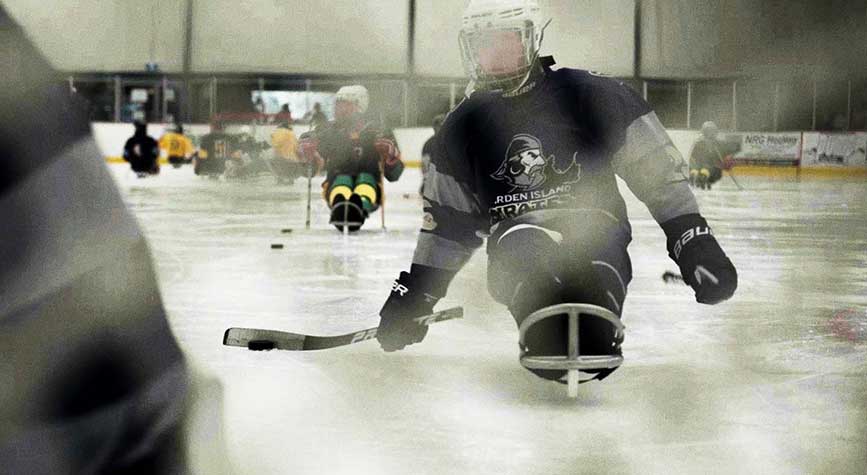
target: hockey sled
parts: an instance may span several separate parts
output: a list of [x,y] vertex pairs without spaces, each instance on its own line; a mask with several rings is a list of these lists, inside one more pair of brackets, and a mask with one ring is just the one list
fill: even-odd
[[553,356],[527,355],[522,351],[520,357],[520,364],[528,369],[553,370],[567,370],[568,393],[570,397],[577,397],[577,386],[579,382],[579,371],[585,370],[617,368],[623,363],[623,357],[619,355],[581,355],[579,333],[579,318],[601,318],[611,323],[615,329],[615,338],[622,339],[625,327],[616,314],[605,308],[589,304],[564,303],[543,308],[529,315],[521,324],[519,328],[519,341],[521,348],[525,348],[525,337],[530,327],[542,320],[553,317],[561,317],[565,314],[568,319],[568,354]]
[[331,213],[329,224],[334,225],[338,230],[342,231],[347,230],[351,232],[357,231],[365,222],[366,214],[362,206],[353,200],[342,200],[334,203]]

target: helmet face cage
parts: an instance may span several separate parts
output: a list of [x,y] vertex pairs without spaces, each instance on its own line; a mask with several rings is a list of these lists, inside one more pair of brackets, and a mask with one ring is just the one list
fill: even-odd
[[[537,40],[538,32],[536,31],[537,25],[525,20],[520,26],[480,27],[462,29],[459,36],[463,64],[467,75],[472,79],[476,86],[481,89],[495,90],[500,89],[508,91],[519,87],[527,77],[538,55],[539,47]],[[523,48],[521,63],[515,70],[498,74],[485,71],[480,56],[480,49],[488,44],[493,36],[499,32],[514,32],[518,34]]]

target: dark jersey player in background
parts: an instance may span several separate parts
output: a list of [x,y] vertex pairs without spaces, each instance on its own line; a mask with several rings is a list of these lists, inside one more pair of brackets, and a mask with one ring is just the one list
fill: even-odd
[[403,172],[404,166],[392,132],[371,121],[366,121],[364,115],[369,105],[369,94],[362,85],[342,86],[336,94],[335,121],[318,127],[315,131],[303,134],[299,144],[306,159],[323,162],[327,173],[326,180],[322,185],[325,198],[331,210],[331,223],[341,230],[357,231],[371,213],[378,209],[382,201],[382,188],[381,183],[383,176],[389,181],[396,181]]
[[[380,313],[381,321],[377,337],[384,350],[393,351],[422,340],[427,329],[411,319],[431,312],[436,301],[444,296],[452,278],[487,237],[489,291],[496,300],[506,305],[519,324],[532,312],[561,303],[584,303],[601,306],[620,316],[632,272],[627,247],[632,237],[624,202],[616,186],[615,175],[624,179],[634,194],[645,203],[666,234],[669,253],[701,303],[714,304],[730,298],[736,289],[737,274],[700,213],[682,170],[683,160],[653,111],[639,96],[619,82],[581,70],[555,69],[552,57],[538,57],[544,23],[536,0],[472,0],[465,11],[460,39],[463,61],[472,80],[469,96],[448,116],[437,137],[424,189],[424,219],[410,271],[401,273]],[[566,318],[548,318],[531,327],[523,342],[522,355],[566,355]],[[580,355],[620,355],[621,336],[613,324],[597,319],[580,319]],[[541,377],[558,380],[567,372],[559,370],[532,370]],[[587,371],[601,379],[617,368],[609,367]]]
[[135,130],[134,135],[127,140],[125,144],[123,156],[126,161],[130,163],[132,169],[140,178],[150,175],[154,175],[159,173],[159,166],[158,162],[159,152],[159,145],[157,141],[147,134],[147,124],[143,122],[137,122],[134,124]]
[[233,146],[233,137],[227,134],[223,131],[222,126],[218,121],[211,124],[211,132],[202,137],[200,145],[200,151],[194,165],[194,174],[216,178],[222,175],[226,167],[226,163],[230,156],[231,150]]

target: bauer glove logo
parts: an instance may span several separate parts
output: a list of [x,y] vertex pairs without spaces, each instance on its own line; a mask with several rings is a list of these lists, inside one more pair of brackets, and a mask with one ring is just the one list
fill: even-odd
[[392,285],[392,292],[398,292],[401,296],[405,296],[409,289],[405,286],[399,283],[399,281],[395,280]]
[[710,228],[706,226],[704,227],[698,226],[694,228],[691,228],[684,232],[675,244],[673,248],[673,252],[675,259],[679,259],[682,251],[683,247],[693,239],[697,237],[708,235],[712,235],[712,232]]

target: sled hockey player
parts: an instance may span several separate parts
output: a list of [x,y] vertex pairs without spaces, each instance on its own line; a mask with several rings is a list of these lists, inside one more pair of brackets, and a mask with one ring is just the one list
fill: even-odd
[[203,136],[201,140],[199,153],[194,162],[194,174],[216,179],[221,176],[226,168],[226,163],[229,158],[233,142],[233,137],[225,133],[220,123],[215,122],[211,124],[211,132]]
[[298,140],[292,128],[291,123],[287,121],[279,124],[275,130],[271,133],[271,145],[270,156],[268,159],[268,165],[272,172],[275,176],[278,184],[292,183],[297,177],[302,176],[306,173],[306,165],[302,162],[298,156]]
[[[737,285],[737,273],[700,213],[683,171],[683,160],[651,108],[636,93],[617,81],[581,70],[554,67],[554,58],[538,56],[546,23],[535,0],[472,0],[465,11],[459,39],[464,64],[471,81],[466,98],[448,115],[436,138],[424,189],[424,219],[409,272],[401,272],[381,310],[377,338],[385,351],[395,351],[423,340],[428,328],[412,320],[431,312],[453,278],[487,237],[488,289],[495,300],[507,306],[519,328],[519,344],[522,365],[542,378],[561,381],[569,373],[570,382],[579,370],[601,380],[621,365],[623,332],[620,317],[632,273],[627,247],[632,237],[625,204],[614,179],[619,175],[650,211],[667,236],[667,249],[700,303],[715,304],[732,297]],[[564,359],[575,352],[580,358]]]
[[723,170],[731,170],[731,155],[738,151],[739,145],[724,142],[719,139],[719,129],[713,121],[704,122],[701,128],[701,136],[694,145],[690,153],[689,164],[689,179],[691,186],[710,190],[712,185],[721,179]]
[[184,131],[181,124],[175,124],[170,126],[160,139],[159,144],[161,155],[165,156],[170,164],[175,168],[180,168],[183,164],[190,163],[195,150],[191,140],[184,135]]
[[159,174],[159,165],[158,161],[159,153],[159,146],[156,140],[151,137],[147,134],[147,124],[143,122],[136,122],[134,135],[127,140],[124,147],[123,159],[131,164],[131,169],[136,173],[137,177],[142,178],[152,175]]
[[247,125],[243,125],[240,129],[239,133],[232,136],[230,143],[230,149],[223,174],[224,178],[228,180],[233,179],[242,179],[251,177],[263,172],[269,171],[268,163],[259,155],[270,147],[267,144],[258,142],[254,136],[252,128]]
[[368,108],[369,98],[367,89],[362,85],[342,86],[336,94],[335,121],[320,126],[314,131],[303,134],[300,141],[301,150],[306,160],[323,164],[327,174],[322,187],[325,198],[331,211],[330,221],[338,230],[358,231],[369,215],[378,209],[382,202],[382,178],[395,182],[403,172],[404,166],[392,132],[371,121],[366,121],[364,115]]

